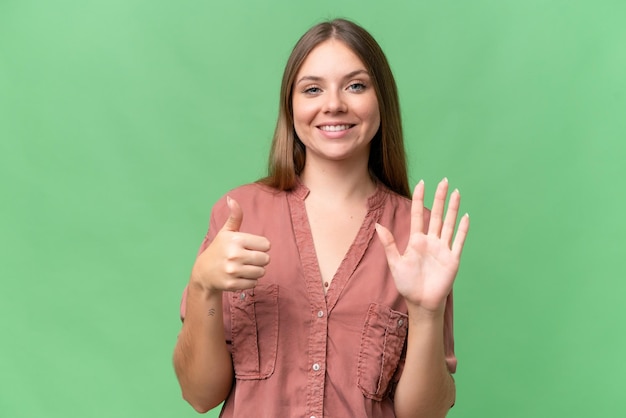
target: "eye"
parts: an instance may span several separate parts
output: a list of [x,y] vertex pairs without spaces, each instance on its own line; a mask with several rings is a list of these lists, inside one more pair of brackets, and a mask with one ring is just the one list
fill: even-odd
[[348,90],[352,91],[353,92],[361,92],[365,90],[366,89],[366,85],[364,83],[358,82],[354,82],[356,83],[353,83],[348,86]]
[[308,87],[303,90],[303,93],[310,95],[315,95],[320,93],[321,91],[320,87],[312,86],[310,87]]

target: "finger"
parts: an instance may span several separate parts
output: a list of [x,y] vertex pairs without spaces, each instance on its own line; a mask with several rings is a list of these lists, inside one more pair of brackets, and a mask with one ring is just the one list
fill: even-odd
[[260,266],[248,265],[244,265],[237,263],[232,263],[225,266],[225,273],[232,279],[242,279],[255,280],[260,278],[264,276],[265,272],[265,268]]
[[388,229],[377,223],[376,223],[375,227],[379,239],[384,249],[388,263],[390,267],[395,264],[400,257],[395,240],[392,233]]
[[466,213],[461,219],[459,225],[454,241],[452,245],[452,252],[454,256],[458,259],[460,259],[461,255],[467,235],[468,234],[470,221],[469,220],[469,214]]
[[448,179],[444,178],[438,185],[435,195],[432,208],[431,213],[428,232],[429,235],[433,235],[440,236],[441,232],[443,216],[443,212],[448,189]]
[[256,279],[244,279],[238,278],[236,279],[232,279],[225,288],[224,290],[228,291],[232,291],[252,289],[259,283]]
[[269,264],[270,260],[270,256],[266,252],[258,251],[245,251],[245,252],[240,262],[245,265],[258,266],[263,267]]
[[229,208],[230,212],[229,217],[226,221],[222,228],[222,230],[232,231],[236,232],[240,229],[243,218],[243,212],[239,204],[233,199],[227,196],[227,204]]
[[253,280],[257,280],[265,275],[265,268],[260,266],[244,265],[238,269],[237,277],[241,279]]
[[424,181],[420,179],[420,182],[415,186],[412,198],[411,211],[411,224],[410,229],[411,235],[418,233],[422,233],[424,228]]
[[233,235],[233,241],[238,243],[244,248],[248,250],[265,252],[269,251],[271,246],[270,242],[266,237],[247,233],[238,233]]
[[459,208],[460,206],[460,194],[457,188],[452,193],[450,197],[443,226],[441,233],[441,238],[449,248],[451,244]]

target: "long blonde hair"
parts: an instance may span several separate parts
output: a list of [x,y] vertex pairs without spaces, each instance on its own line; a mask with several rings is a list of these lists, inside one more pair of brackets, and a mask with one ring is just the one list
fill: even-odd
[[296,185],[298,175],[303,171],[306,157],[305,147],[295,133],[294,127],[292,101],[293,87],[296,75],[307,56],[317,45],[329,39],[337,39],[349,47],[363,62],[372,79],[378,101],[381,123],[378,131],[372,139],[368,165],[370,174],[398,194],[410,197],[400,111],[396,83],[387,60],[380,46],[367,31],[353,22],[343,19],[336,19],[315,25],[302,36],[294,47],[285,67],[281,85],[279,113],[269,158],[268,176],[258,181],[280,190],[290,190]]

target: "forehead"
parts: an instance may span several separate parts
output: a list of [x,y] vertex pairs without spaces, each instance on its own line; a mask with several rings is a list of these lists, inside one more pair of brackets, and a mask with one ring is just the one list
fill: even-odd
[[342,41],[335,39],[329,39],[319,44],[314,48],[310,52],[302,64],[297,74],[296,80],[303,76],[310,76],[329,77],[335,75],[341,76],[357,70],[366,70],[366,66],[358,56]]

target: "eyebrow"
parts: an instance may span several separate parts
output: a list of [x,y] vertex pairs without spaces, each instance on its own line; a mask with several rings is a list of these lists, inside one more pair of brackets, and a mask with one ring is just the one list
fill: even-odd
[[[318,82],[323,80],[323,78],[318,76],[307,75],[300,78],[295,84],[296,85],[304,81],[313,81]],[[358,69],[347,74],[342,78],[344,79],[348,79],[360,74],[364,74],[369,76],[369,74],[366,70],[362,69]]]

